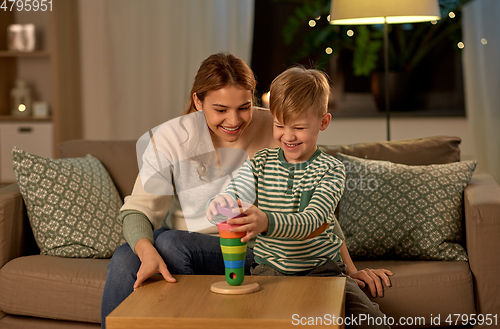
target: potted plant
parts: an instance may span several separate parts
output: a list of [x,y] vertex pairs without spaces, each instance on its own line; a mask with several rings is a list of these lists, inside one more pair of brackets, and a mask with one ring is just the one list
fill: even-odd
[[[289,19],[283,30],[284,44],[291,43],[301,30],[309,29],[304,35],[302,46],[294,55],[294,61],[314,56],[319,66],[324,66],[330,59],[332,55],[347,52],[352,53],[352,68],[355,76],[371,76],[372,91],[379,109],[383,109],[383,86],[382,82],[383,62],[383,25],[359,26],[330,25],[327,20],[329,14],[331,0],[303,0]],[[457,46],[461,39],[461,7],[471,0],[439,0],[441,12],[441,20],[433,22],[405,24],[389,24],[389,83],[395,88],[389,88],[391,96],[391,108],[397,110],[400,105],[407,101],[407,90],[411,75],[434,49],[445,40],[456,49],[460,50]]]

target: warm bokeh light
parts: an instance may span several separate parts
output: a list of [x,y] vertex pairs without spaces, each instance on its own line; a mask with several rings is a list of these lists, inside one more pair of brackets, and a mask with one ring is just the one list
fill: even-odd
[[20,112],[24,112],[26,110],[26,106],[24,104],[20,104],[18,107],[18,109]]
[[463,49],[465,45],[464,44],[463,42],[459,42],[457,45],[457,46],[459,49]]
[[448,16],[453,19],[453,18],[457,17],[456,16],[454,12],[450,12]]
[[481,41],[482,44],[485,45],[488,43],[486,38],[482,38]]
[[321,16],[319,16],[314,19],[317,20],[321,19]]
[[266,93],[265,92],[262,96],[262,100],[263,106],[265,108],[269,108],[270,100],[270,91]]
[[352,30],[348,30],[347,33],[348,36],[351,37],[354,35],[354,31]]
[[431,24],[436,25],[437,24],[437,20],[433,20],[432,19]]
[[310,28],[311,27],[315,27],[316,25],[316,21],[314,20],[310,20],[309,23]]
[[328,23],[329,22],[331,17],[331,15],[328,15],[327,18]]
[[333,53],[333,49],[331,47],[327,47],[325,50],[325,52],[329,55]]

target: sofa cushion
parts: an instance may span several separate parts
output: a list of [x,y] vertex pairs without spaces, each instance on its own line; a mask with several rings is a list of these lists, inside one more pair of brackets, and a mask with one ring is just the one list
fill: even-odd
[[122,202],[114,185],[106,170],[96,158],[90,155],[82,158],[62,159],[48,159],[33,155],[18,149],[14,147],[13,154],[13,165],[16,178],[25,203],[32,230],[41,254],[68,257],[82,257],[105,258],[110,257],[116,248],[124,242],[121,232],[121,224],[116,220]]
[[476,165],[476,161],[468,161],[437,165],[419,166],[410,166],[383,161],[369,160],[341,154],[337,154],[337,158],[344,163],[346,174],[346,183],[344,193],[340,201],[339,223],[344,232],[347,246],[353,259],[410,259],[467,261],[467,256],[462,244],[463,192],[471,178]]
[[138,168],[136,152],[136,140],[126,141],[111,141],[89,140],[72,140],[63,142],[59,146],[60,154],[62,158],[82,157],[88,154],[90,154],[99,159],[107,170],[120,194],[122,200],[127,196],[131,194],[136,178],[139,172]]
[[100,323],[100,306],[109,259],[86,259],[64,258],[41,255],[33,255],[14,259],[5,265],[0,272],[0,290],[2,294],[0,301],[0,309],[9,314],[66,320]]
[[318,146],[325,152],[334,156],[338,153],[341,153],[367,159],[391,161],[391,162],[412,165],[418,165],[441,164],[460,161],[460,150],[459,146],[461,139],[457,137],[440,136],[422,138],[407,140],[391,141],[353,144],[340,146]]
[[[384,297],[370,298],[379,304],[381,311],[397,320],[403,317],[424,317],[427,328],[438,326],[430,324],[430,317],[436,317],[440,315],[441,325],[449,327],[449,323],[445,322],[449,314],[475,314],[473,279],[467,262],[433,261],[356,261],[355,264],[358,269],[371,268],[385,268],[390,270],[395,274],[390,277],[392,286],[384,289]],[[417,328],[417,326],[395,326],[391,328]],[[367,296],[371,296],[367,289]],[[454,323],[456,318],[452,317]]]

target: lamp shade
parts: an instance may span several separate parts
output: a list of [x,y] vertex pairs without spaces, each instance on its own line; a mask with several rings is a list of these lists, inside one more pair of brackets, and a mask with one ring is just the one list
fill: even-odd
[[436,20],[440,20],[440,13],[438,0],[332,0],[331,5],[330,20],[330,24],[337,25],[359,25],[384,24],[384,18],[388,24],[422,22]]

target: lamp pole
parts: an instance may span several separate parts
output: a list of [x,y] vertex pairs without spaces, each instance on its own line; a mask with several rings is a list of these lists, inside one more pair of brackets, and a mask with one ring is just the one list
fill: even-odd
[[389,88],[389,51],[388,28],[389,21],[392,24],[422,22],[436,20],[440,20],[440,12],[438,0],[383,0],[379,1],[369,0],[332,0],[330,11],[330,24],[337,25],[358,25],[381,24],[383,17],[384,31],[384,66],[385,106],[387,130],[387,140],[390,141],[390,111]]
[[384,16],[384,30],[383,28],[384,34],[384,75],[385,93],[384,98],[385,96],[385,105],[386,119],[387,137],[387,141],[390,141],[390,115],[389,92],[389,52],[388,47],[389,49],[388,36],[388,29],[387,18],[388,17]]

